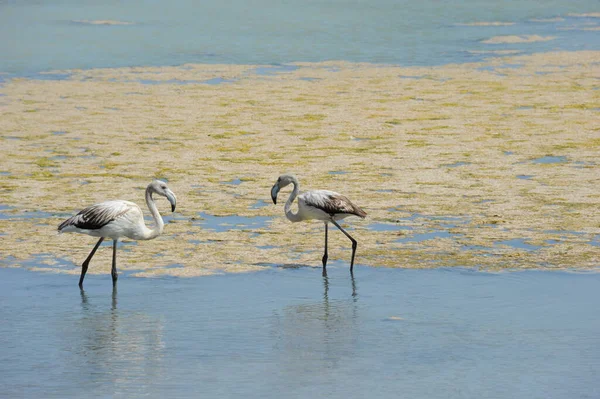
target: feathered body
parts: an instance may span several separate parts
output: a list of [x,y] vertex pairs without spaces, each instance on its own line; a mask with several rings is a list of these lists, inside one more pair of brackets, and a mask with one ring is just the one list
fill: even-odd
[[176,205],[176,197],[163,181],[155,180],[147,186],[145,193],[146,202],[155,222],[155,227],[151,229],[145,225],[143,213],[139,206],[133,202],[122,200],[115,200],[99,203],[85,208],[75,215],[61,223],[58,227],[58,233],[64,233],[75,232],[100,238],[82,265],[82,271],[79,283],[81,287],[91,259],[104,239],[109,238],[113,240],[113,260],[111,272],[114,286],[117,280],[116,263],[116,257],[117,243],[120,238],[125,237],[136,240],[149,240],[155,238],[162,233],[164,226],[163,220],[159,213],[153,198],[153,193],[166,197],[170,201],[173,212]]
[[77,214],[66,220],[58,226],[58,231],[62,233],[75,232],[97,237],[102,237],[114,239],[125,237],[136,240],[142,240],[149,235],[150,230],[146,227],[142,210],[138,205],[130,201],[118,200],[112,200],[93,205],[82,210]]
[[324,221],[335,220],[341,220],[350,216],[357,216],[365,219],[367,214],[359,207],[354,204],[345,196],[333,191],[325,190],[313,190],[298,195],[298,214],[302,214],[304,220],[312,219],[316,219]]
[[[350,268],[352,274],[355,254],[357,244],[356,240],[341,227],[336,221],[351,216],[357,216],[364,219],[367,215],[366,212],[352,202],[345,196],[336,192],[327,190],[314,190],[299,194],[299,181],[292,175],[281,175],[271,190],[271,196],[274,203],[277,204],[277,196],[281,188],[285,187],[290,184],[293,184],[293,190],[286,202],[284,209],[287,218],[293,222],[297,222],[314,219],[323,221],[325,225],[325,252],[322,260],[323,264],[323,275],[326,276],[326,264],[328,257],[327,251],[328,239],[328,223],[332,223],[350,239],[352,243],[352,256]],[[292,204],[297,197],[298,199],[298,210],[295,214],[291,208]]]

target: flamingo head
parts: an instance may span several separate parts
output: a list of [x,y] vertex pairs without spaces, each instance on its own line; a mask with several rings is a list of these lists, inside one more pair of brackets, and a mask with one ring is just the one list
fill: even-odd
[[165,182],[160,180],[155,180],[149,185],[149,189],[153,192],[159,195],[166,197],[171,204],[172,212],[174,212],[176,208],[176,197],[174,193],[170,190]]
[[277,202],[277,196],[280,190],[288,185],[293,183],[297,184],[297,180],[293,175],[287,174],[283,174],[285,175],[281,175],[273,186],[271,190],[271,197],[275,205]]

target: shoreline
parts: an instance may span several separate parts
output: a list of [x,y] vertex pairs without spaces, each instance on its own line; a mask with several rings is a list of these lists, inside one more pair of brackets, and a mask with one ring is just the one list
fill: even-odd
[[[582,51],[494,57],[483,62],[429,67],[408,67],[346,62],[292,63],[296,68],[266,70],[256,74],[257,65],[188,64],[178,67],[117,68],[77,70],[66,80],[7,79],[0,86],[2,149],[9,155],[0,160],[0,204],[15,208],[0,210],[1,239],[8,248],[0,264],[14,257],[16,265],[41,252],[72,262],[75,272],[90,249],[90,238],[74,235],[55,237],[55,226],[63,217],[97,201],[118,198],[134,201],[144,209],[142,190],[152,177],[166,178],[183,205],[157,241],[141,242],[119,252],[119,269],[144,269],[150,274],[259,271],[254,263],[319,265],[323,230],[319,221],[291,225],[285,218],[281,206],[269,205],[268,190],[279,174],[290,171],[298,175],[302,189],[329,189],[343,193],[369,213],[367,220],[346,220],[358,241],[357,264],[388,267],[568,268],[596,269],[600,258],[600,217],[593,209],[600,195],[596,174],[598,135],[600,52]],[[331,234],[330,260],[347,261],[351,250],[343,235]],[[206,229],[207,217],[242,216],[242,228]],[[106,273],[110,266],[110,251],[99,251],[90,272]],[[25,210],[46,213],[44,217],[20,218]],[[251,224],[257,216],[268,218],[264,224]],[[174,270],[172,264],[183,264],[183,270]],[[201,82],[221,78],[215,85]]]
[[[11,72],[0,70],[0,86],[8,81],[17,79],[58,81],[70,79],[74,75],[82,75],[102,71],[119,70],[123,71],[185,69],[191,67],[214,68],[219,69],[224,67],[263,68],[284,68],[290,66],[324,65],[331,64],[336,65],[345,64],[395,68],[417,69],[440,68],[456,65],[463,65],[486,64],[509,57],[524,57],[558,53],[587,53],[600,52],[600,50],[552,49],[540,49],[536,50],[523,48],[506,48],[501,45],[514,44],[540,43],[553,40],[557,37],[521,34],[492,36],[480,42],[490,41],[492,45],[485,49],[465,49],[460,52],[475,57],[458,62],[456,59],[439,63],[425,63],[379,62],[356,61],[341,59],[329,59],[316,61],[304,60],[293,60],[282,62],[253,63],[241,62],[224,63],[219,61],[209,62],[196,62],[192,61],[169,64],[141,64],[114,66],[102,66],[66,68],[53,68],[33,71]],[[474,24],[457,24],[457,26],[498,26],[491,23]]]

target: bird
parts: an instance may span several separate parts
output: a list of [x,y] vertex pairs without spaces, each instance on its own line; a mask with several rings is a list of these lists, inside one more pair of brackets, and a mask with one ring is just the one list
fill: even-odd
[[83,282],[91,259],[104,239],[109,238],[113,240],[113,253],[111,274],[114,288],[117,282],[116,259],[117,243],[120,238],[125,237],[136,240],[150,240],[155,238],[163,232],[164,222],[157,208],[153,198],[154,193],[167,198],[171,205],[172,213],[176,207],[176,196],[168,187],[166,183],[160,180],[153,180],[147,187],[145,191],[145,200],[155,222],[154,228],[150,229],[145,225],[143,213],[139,206],[135,203],[123,200],[114,200],[102,202],[85,208],[75,215],[62,222],[58,227],[58,233],[68,233],[72,232],[85,234],[100,238],[82,265],[79,287],[83,290]]
[[[271,197],[274,204],[277,204],[277,196],[280,190],[290,184],[293,184],[293,190],[288,199],[284,208],[286,217],[292,222],[297,222],[314,219],[323,221],[325,226],[325,241],[324,254],[322,259],[323,269],[323,276],[326,276],[326,265],[328,258],[328,224],[332,222],[352,243],[352,255],[350,267],[350,273],[353,274],[353,267],[357,245],[357,241],[345,230],[339,225],[337,221],[350,216],[357,216],[364,219],[367,215],[365,211],[353,203],[345,196],[336,192],[327,190],[315,190],[305,192],[299,195],[299,181],[294,175],[288,174],[282,174],[277,180],[271,190]],[[290,206],[298,196],[298,211],[294,214]]]

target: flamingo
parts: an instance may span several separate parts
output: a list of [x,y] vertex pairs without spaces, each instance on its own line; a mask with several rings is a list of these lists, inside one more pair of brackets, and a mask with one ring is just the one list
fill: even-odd
[[[353,267],[357,245],[357,241],[337,223],[337,221],[353,215],[364,219],[367,214],[359,207],[354,204],[346,197],[336,192],[325,190],[316,190],[303,193],[299,195],[299,183],[296,177],[288,174],[280,175],[271,190],[271,196],[274,204],[277,204],[277,196],[280,190],[290,184],[293,184],[293,190],[288,199],[284,208],[286,216],[291,222],[297,222],[314,219],[323,221],[325,226],[325,241],[324,254],[322,259],[323,269],[323,276],[326,276],[326,265],[328,257],[328,222],[334,224],[352,243],[352,255],[350,267],[350,273],[353,274]],[[291,205],[298,196],[298,211],[295,214],[291,209]]]
[[118,277],[116,269],[116,255],[118,239],[124,237],[136,240],[150,240],[155,238],[163,232],[164,222],[154,202],[153,193],[166,197],[171,204],[171,208],[174,213],[176,206],[176,196],[167,186],[165,182],[158,180],[154,180],[147,187],[145,191],[146,202],[155,222],[155,227],[151,230],[145,225],[142,211],[138,205],[132,202],[121,200],[115,200],[99,203],[88,207],[61,223],[58,227],[58,233],[76,232],[100,238],[82,265],[79,286],[82,290],[84,278],[91,260],[98,248],[105,238],[111,238],[113,242],[113,253],[111,274],[114,288]]

